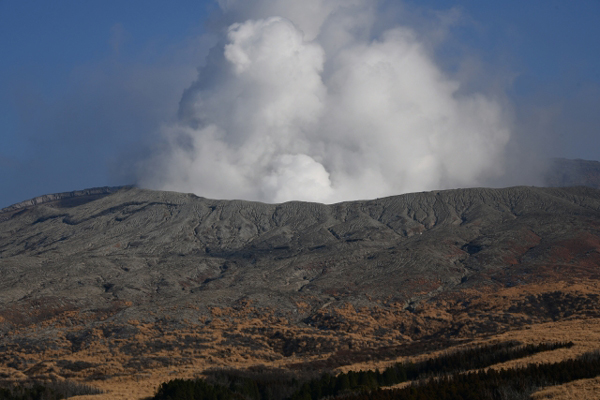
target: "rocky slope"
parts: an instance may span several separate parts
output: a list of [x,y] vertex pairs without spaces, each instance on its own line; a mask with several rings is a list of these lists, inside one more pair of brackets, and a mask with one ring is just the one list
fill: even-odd
[[261,305],[293,310],[298,299],[308,296],[321,303],[343,299],[366,305],[368,297],[411,305],[434,295],[472,287],[515,285],[538,280],[563,268],[576,266],[581,275],[596,274],[595,267],[600,260],[599,245],[600,198],[597,190],[584,188],[550,189],[517,187],[509,189],[470,189],[412,194],[375,200],[327,205],[296,202],[275,205],[238,201],[219,201],[200,198],[193,195],[128,188],[83,204],[48,203],[3,212],[0,216],[0,259],[3,265],[0,298],[4,304],[55,296],[97,309],[105,301],[130,301],[142,308],[168,303],[193,302],[202,307],[230,305],[241,298]]
[[210,200],[191,195],[126,187],[98,189],[52,196],[6,208],[0,212],[0,366],[0,374],[8,380],[31,378],[98,380],[134,378],[142,381],[156,373],[164,379],[164,370],[196,372],[209,366],[266,364],[291,368],[300,365],[327,368],[375,358],[387,359],[538,324],[600,317],[597,282],[600,277],[600,190],[591,188],[551,188],[465,189],[422,193],[330,205],[296,202],[280,204]]

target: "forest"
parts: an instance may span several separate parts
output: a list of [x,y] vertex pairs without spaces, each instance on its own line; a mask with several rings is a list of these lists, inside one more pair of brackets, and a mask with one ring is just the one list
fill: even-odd
[[[542,343],[535,345],[523,345],[518,342],[511,341],[492,345],[479,346],[443,354],[434,358],[414,363],[397,363],[383,370],[353,371],[334,375],[330,372],[312,378],[295,375],[281,370],[249,371],[223,370],[209,372],[205,379],[185,380],[178,379],[162,384],[152,400],[189,400],[204,399],[227,400],[231,399],[262,400],[314,400],[341,397],[360,400],[365,399],[485,399],[502,400],[527,398],[537,388],[600,375],[600,353],[591,353],[574,360],[497,371],[481,369],[500,363],[521,358],[541,352],[571,347],[574,343]],[[399,389],[385,389],[390,386],[411,381],[407,387]]]

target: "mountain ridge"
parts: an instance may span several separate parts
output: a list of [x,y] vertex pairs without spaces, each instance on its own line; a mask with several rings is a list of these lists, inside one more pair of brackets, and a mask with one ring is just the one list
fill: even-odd
[[[11,382],[26,379],[74,379],[104,387],[140,384],[149,395],[171,370],[178,376],[191,376],[210,367],[248,367],[262,364],[282,368],[335,368],[369,360],[386,360],[519,331],[536,326],[587,323],[600,320],[600,190],[587,187],[555,188],[517,187],[500,189],[478,188],[426,192],[328,205],[299,202],[272,204],[234,200],[212,200],[188,194],[125,187],[110,193],[92,191],[73,202],[70,195],[0,212],[0,378]],[[590,346],[582,342],[574,347],[581,350]]]
[[[490,230],[494,224],[510,226],[510,221],[544,212],[555,216],[590,212],[596,219],[600,210],[596,190],[587,188],[551,189],[517,187],[505,189],[466,189],[409,194],[367,201],[344,202],[332,205],[296,202],[269,204],[255,202],[210,200],[191,195],[126,188],[88,203],[73,207],[63,207],[46,203],[20,211],[2,222],[4,231],[12,231],[10,235],[0,237],[0,259],[5,260],[15,257],[39,257],[49,253],[45,263],[62,262],[73,263],[69,258],[119,257],[134,261],[147,258],[173,258],[173,262],[183,266],[187,257],[207,261],[207,284],[228,276],[229,272],[215,271],[215,262],[226,268],[227,262],[256,269],[256,262],[276,265],[329,262],[372,265],[368,258],[380,258],[383,263],[398,265],[393,255],[415,252],[430,244],[438,250],[423,251],[407,261],[408,265],[428,262],[433,268],[420,267],[420,271],[433,273],[441,268],[451,268],[449,263],[444,263],[439,259],[455,252],[465,260],[461,267],[472,268],[485,252],[486,244],[481,233],[481,218],[485,218],[484,228]],[[283,286],[299,286],[310,291],[317,277],[322,281],[328,281],[322,272],[328,268],[320,266],[306,272],[306,279],[279,277]],[[445,243],[421,235],[437,227],[444,230],[442,237],[455,243]],[[14,218],[28,225],[19,231],[11,227]],[[530,229],[526,235],[537,235],[532,221],[518,229]],[[486,260],[486,268],[498,261],[497,255]],[[455,281],[459,277],[449,273],[443,280]],[[101,240],[97,234],[99,223],[103,228]],[[273,284],[262,278],[262,288]],[[117,195],[123,198],[113,202]],[[314,269],[321,270],[316,276]]]
[[[543,185],[540,187],[560,187],[583,186],[600,188],[600,162],[591,160],[556,158],[550,159],[550,164],[543,175]],[[67,199],[84,197],[93,198],[93,196],[101,196],[113,193],[121,189],[126,188],[136,187],[136,185],[122,185],[120,186],[104,186],[66,192],[61,192],[39,196],[16,203],[0,209],[0,214],[35,205]]]
[[84,203],[80,201],[69,202],[68,200],[80,199],[84,201],[87,200],[92,201],[96,199],[115,192],[124,188],[133,187],[133,185],[126,185],[124,186],[105,186],[67,192],[61,192],[39,196],[10,205],[4,208],[0,209],[0,214],[12,212],[29,207],[48,203],[64,201],[60,204],[64,207],[73,206]]

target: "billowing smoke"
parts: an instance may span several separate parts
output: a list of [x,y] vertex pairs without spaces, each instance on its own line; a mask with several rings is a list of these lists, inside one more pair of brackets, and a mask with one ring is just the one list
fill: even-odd
[[482,185],[502,174],[506,146],[510,138],[510,128],[500,104],[482,94],[460,92],[460,83],[449,78],[436,64],[427,47],[410,28],[399,26],[375,34],[375,27],[379,27],[375,0],[262,0],[219,0],[224,20],[231,21],[221,41],[210,53],[195,82],[185,93],[180,103],[179,123],[164,129],[168,144],[152,161],[141,181],[142,186],[188,192],[211,198],[238,198],[274,202],[301,200],[325,202],[378,197],[416,191]]

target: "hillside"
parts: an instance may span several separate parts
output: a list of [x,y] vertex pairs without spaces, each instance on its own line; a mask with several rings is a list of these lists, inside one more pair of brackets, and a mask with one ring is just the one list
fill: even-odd
[[[99,189],[52,196],[3,209],[0,215],[0,346],[3,351],[1,372],[5,380],[66,378],[94,382],[143,382],[140,394],[148,395],[169,370],[176,376],[193,375],[210,366],[248,366],[260,364],[282,367],[336,368],[362,362],[385,361],[550,323],[571,324],[599,319],[600,190],[591,188],[553,188],[463,189],[422,193],[330,205],[296,202],[280,204],[210,200],[191,195],[126,187]],[[575,351],[590,347],[582,341]]]

